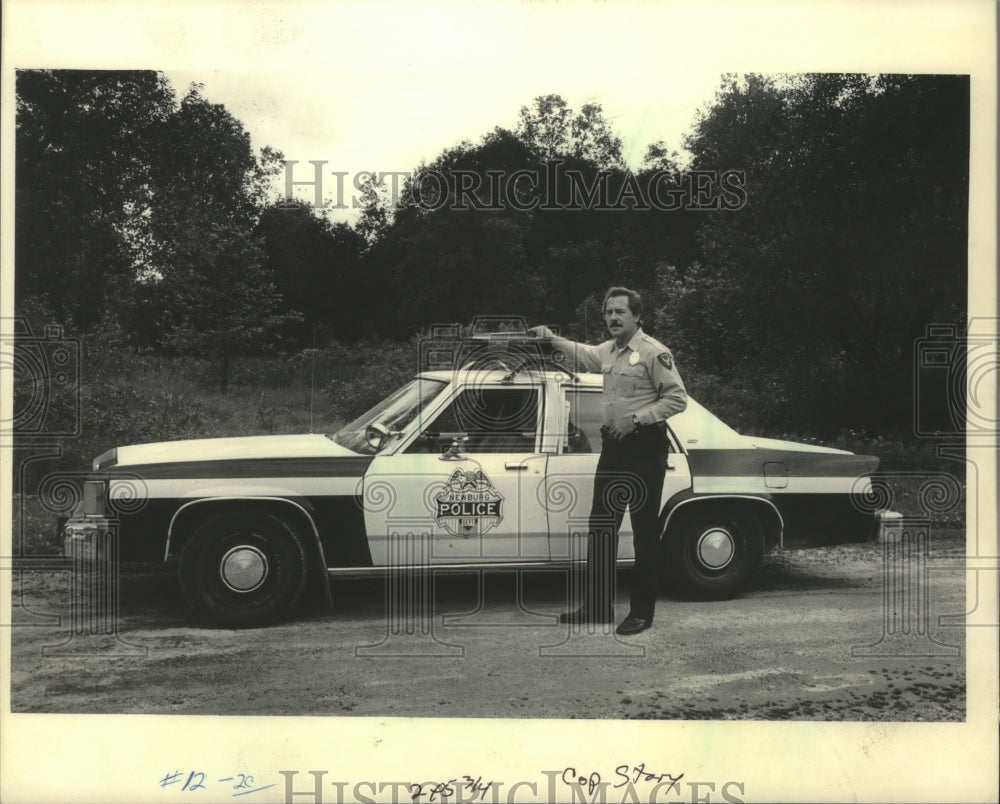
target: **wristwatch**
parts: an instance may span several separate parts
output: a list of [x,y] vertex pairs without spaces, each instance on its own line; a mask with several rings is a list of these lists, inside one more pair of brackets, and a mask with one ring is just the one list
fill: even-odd
[[638,430],[640,426],[640,422],[635,414],[633,414],[631,418],[632,422],[633,425],[636,430]]

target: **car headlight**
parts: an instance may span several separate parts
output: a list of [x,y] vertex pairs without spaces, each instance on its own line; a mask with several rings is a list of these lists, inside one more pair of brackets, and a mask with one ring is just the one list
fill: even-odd
[[83,514],[87,516],[103,516],[106,511],[105,505],[106,499],[106,485],[104,481],[85,481],[83,489]]

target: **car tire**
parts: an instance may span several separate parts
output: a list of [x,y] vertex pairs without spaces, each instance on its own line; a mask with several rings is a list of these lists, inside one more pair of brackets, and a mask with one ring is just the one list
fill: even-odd
[[694,512],[682,516],[679,521],[669,526],[663,546],[664,568],[668,590],[688,599],[703,600],[726,600],[737,596],[746,590],[760,569],[764,553],[764,533],[759,521],[751,513],[719,507],[715,510]]
[[181,553],[179,568],[180,583],[184,597],[201,617],[215,624],[236,628],[266,625],[286,615],[299,599],[305,586],[308,560],[304,541],[292,525],[271,511],[259,510],[221,512],[208,517],[195,527]]

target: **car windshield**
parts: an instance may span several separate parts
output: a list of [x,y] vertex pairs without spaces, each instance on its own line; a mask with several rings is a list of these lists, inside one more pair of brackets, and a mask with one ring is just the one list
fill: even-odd
[[337,443],[355,452],[372,454],[376,451],[366,441],[366,428],[375,423],[381,423],[390,433],[390,437],[397,437],[447,385],[445,381],[422,378],[417,378],[401,388],[329,437]]

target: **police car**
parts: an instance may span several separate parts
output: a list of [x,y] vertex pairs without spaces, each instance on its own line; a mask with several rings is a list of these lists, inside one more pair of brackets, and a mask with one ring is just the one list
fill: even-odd
[[[82,501],[63,527],[64,552],[79,561],[176,561],[184,597],[205,620],[232,627],[262,625],[288,615],[311,578],[329,588],[328,577],[398,571],[474,571],[504,568],[570,568],[584,562],[594,473],[600,449],[602,375],[579,373],[551,362],[510,365],[510,360],[482,354],[456,370],[427,370],[335,433],[189,440],[118,447],[97,457],[83,487]],[[737,597],[750,586],[765,553],[773,548],[866,542],[877,538],[888,512],[876,510],[870,479],[879,460],[831,448],[740,435],[691,398],[685,411],[668,420],[669,458],[661,501],[663,575],[667,591],[694,599],[715,600]],[[618,564],[629,565],[634,555],[627,512],[619,545]]]

